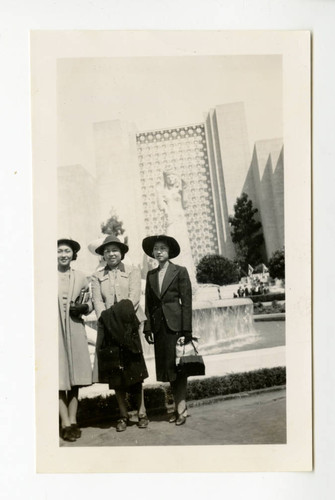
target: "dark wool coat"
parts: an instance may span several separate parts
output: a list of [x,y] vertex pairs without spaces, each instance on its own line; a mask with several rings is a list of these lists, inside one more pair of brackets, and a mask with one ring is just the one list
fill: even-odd
[[143,381],[148,375],[142,351],[142,346],[138,330],[139,326],[139,322],[132,303],[129,299],[122,300],[106,310],[102,312],[99,322],[104,331],[104,335],[103,342],[97,353],[99,376],[100,382],[108,382],[110,387],[114,389],[123,389]]
[[164,381],[172,381],[176,379],[175,349],[177,340],[183,333],[192,331],[192,290],[187,268],[170,263],[165,274],[162,285],[161,294],[159,291],[158,274],[159,268],[149,271],[147,277],[145,298],[147,319],[144,325],[144,332],[151,331],[154,335],[154,341],[156,372],[157,380]]
[[169,329],[176,332],[192,331],[192,291],[190,279],[186,268],[170,262],[163,280],[161,293],[159,292],[158,275],[159,268],[149,271],[147,277],[145,297],[146,301],[146,313],[147,319],[144,326],[144,331],[151,331],[156,334],[159,330],[163,319],[164,318]]

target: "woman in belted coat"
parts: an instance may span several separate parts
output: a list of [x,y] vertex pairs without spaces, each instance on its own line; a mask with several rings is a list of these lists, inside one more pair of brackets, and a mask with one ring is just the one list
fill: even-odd
[[186,268],[172,263],[169,259],[176,257],[180,254],[179,244],[174,238],[164,235],[146,237],[142,243],[142,248],[147,255],[156,259],[159,265],[156,269],[149,271],[147,275],[145,298],[145,310],[147,318],[144,325],[144,334],[148,344],[154,344],[157,381],[170,382],[175,404],[175,414],[170,418],[170,422],[180,426],[185,423],[187,415],[186,401],[187,377],[177,371],[176,362],[176,344],[179,337],[184,337],[184,344],[189,343],[192,339],[192,290],[189,275]]
[[[148,375],[143,355],[138,331],[140,323],[145,320],[145,316],[139,304],[141,291],[141,279],[140,270],[133,266],[125,265],[122,261],[128,250],[128,246],[120,241],[117,237],[111,235],[106,237],[103,243],[96,249],[96,253],[103,256],[107,266],[92,275],[92,295],[94,307],[98,321],[98,328],[95,359],[93,371],[93,382],[99,382],[99,351],[108,335],[114,346],[117,346],[120,354],[119,363],[123,373],[116,372],[114,377],[112,374],[108,385],[115,390],[115,394],[119,405],[120,415],[116,428],[117,432],[126,431],[129,418],[126,403],[126,391],[134,394],[137,400],[138,414],[138,428],[145,428],[149,425],[145,406],[142,382]],[[129,327],[131,331],[132,339],[130,343],[125,339]],[[129,300],[135,313],[133,319],[129,310]],[[126,321],[120,321],[122,316]],[[135,319],[137,325],[133,324]]]
[[82,316],[91,312],[93,308],[88,288],[88,281],[82,272],[70,268],[71,261],[75,260],[80,249],[79,243],[70,239],[58,239],[58,289],[59,357],[59,411],[61,422],[61,437],[68,441],[74,441],[82,435],[77,423],[76,417],[78,405],[78,388],[92,384],[92,369],[89,354],[87,338]]

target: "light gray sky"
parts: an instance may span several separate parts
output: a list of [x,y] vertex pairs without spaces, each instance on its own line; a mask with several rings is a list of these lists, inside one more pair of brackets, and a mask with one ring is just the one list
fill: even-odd
[[277,138],[283,136],[282,112],[282,56],[245,56],[147,57],[125,58],[95,58],[59,59],[57,88],[58,110],[58,166],[81,164],[91,173],[95,174],[95,161],[92,123],[118,119],[134,123],[139,131],[185,125],[201,122],[210,108],[220,104],[243,101],[245,105],[250,152],[256,140]]

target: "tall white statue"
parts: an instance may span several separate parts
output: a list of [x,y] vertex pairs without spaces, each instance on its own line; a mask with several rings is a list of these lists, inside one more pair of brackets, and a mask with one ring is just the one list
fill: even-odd
[[181,246],[181,254],[173,261],[178,264],[186,267],[189,273],[194,292],[196,288],[196,274],[191,249],[185,213],[187,205],[187,186],[184,180],[171,169],[168,169],[163,172],[163,182],[157,185],[157,199],[158,207],[163,211],[166,216],[166,234],[175,238]]

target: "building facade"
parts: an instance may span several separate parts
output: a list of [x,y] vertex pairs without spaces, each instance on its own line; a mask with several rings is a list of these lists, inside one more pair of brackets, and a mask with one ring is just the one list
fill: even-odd
[[[205,127],[203,123],[189,126],[138,133],[136,137],[145,228],[145,234],[155,234],[168,233],[168,210],[174,211],[173,215],[182,219],[184,210],[186,222],[186,229],[190,244],[194,263],[198,262],[205,253],[219,253],[211,178],[209,164]],[[165,177],[172,173],[177,179],[180,186],[168,195],[168,188]],[[166,201],[167,209],[163,210],[161,198]],[[177,237],[177,233],[171,235]]]
[[[283,143],[281,139],[256,142],[252,157],[250,156],[244,104],[239,102],[217,106],[209,111],[201,123],[147,131],[138,131],[134,125],[117,120],[107,121],[93,124],[93,131],[96,155],[96,179],[79,166],[63,167],[59,168],[59,219],[62,232],[78,237],[84,245],[101,236],[101,223],[107,219],[113,209],[122,221],[128,236],[130,258],[133,263],[143,266],[142,240],[146,235],[164,233],[174,235],[185,243],[187,237],[190,258],[195,266],[205,254],[220,254],[232,260],[236,255],[230,232],[229,215],[233,215],[236,198],[246,192],[256,208],[263,227],[266,251],[265,259],[284,246],[284,194]],[[92,257],[87,253],[87,266],[92,264]]]
[[255,144],[251,162],[247,176],[242,190],[246,193],[253,202],[254,207],[258,209],[258,219],[262,223],[266,254],[266,258],[269,259],[275,250],[282,249],[285,243],[284,224],[284,159],[283,140],[279,138],[270,140],[258,141]]
[[71,238],[79,242],[81,246],[77,261],[73,262],[73,267],[80,269],[89,274],[95,268],[97,259],[88,251],[87,246],[89,242],[97,237],[97,218],[98,220],[97,206],[94,202],[97,190],[96,179],[92,176],[80,165],[70,165],[57,168],[58,182],[58,238]]

